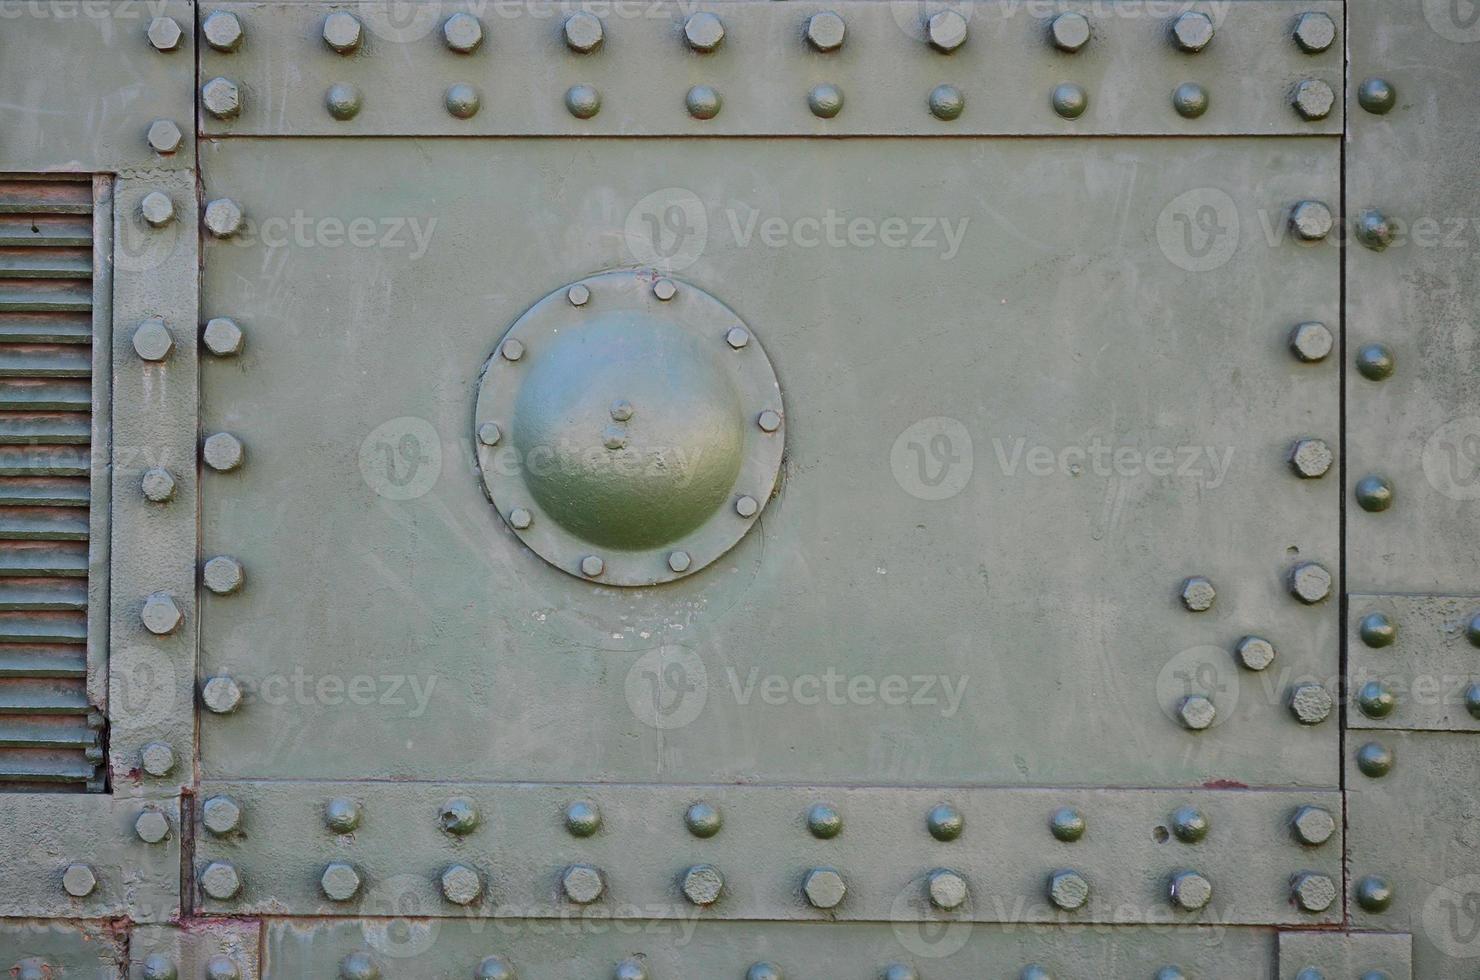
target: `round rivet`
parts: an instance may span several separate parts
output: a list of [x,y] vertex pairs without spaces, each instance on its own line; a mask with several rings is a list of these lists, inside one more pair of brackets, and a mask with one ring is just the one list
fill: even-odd
[[1069,119],[1077,118],[1083,114],[1087,108],[1088,100],[1087,92],[1079,85],[1072,83],[1064,83],[1055,87],[1051,94],[1051,104],[1055,112],[1064,118]]
[[744,980],[784,980],[784,975],[780,968],[772,963],[763,961],[752,964],[747,970]]
[[1297,475],[1305,479],[1319,478],[1328,472],[1334,460],[1334,454],[1327,443],[1319,439],[1302,439],[1295,442],[1290,449],[1288,457],[1290,465]]
[[216,795],[205,800],[201,809],[201,820],[206,829],[215,836],[222,836],[235,832],[241,826],[242,814],[241,806],[233,798],[223,795]]
[[1472,683],[1467,688],[1465,694],[1465,702],[1467,711],[1472,718],[1480,719],[1480,683]]
[[340,961],[339,972],[340,980],[380,980],[381,972],[377,964],[367,952],[361,951],[356,951],[347,955]]
[[1318,846],[1323,844],[1333,836],[1336,828],[1335,818],[1330,811],[1323,807],[1314,805],[1303,805],[1296,810],[1292,819],[1292,826],[1295,837],[1301,843],[1308,846]]
[[809,832],[818,839],[831,839],[836,837],[842,832],[843,822],[840,812],[831,804],[819,803],[810,808],[806,817],[806,821]]
[[580,563],[580,570],[583,575],[589,578],[594,578],[600,576],[604,570],[604,560],[598,556],[592,555],[583,557]]
[[684,819],[686,827],[692,835],[701,838],[711,838],[718,833],[722,825],[722,816],[718,809],[709,803],[701,801],[693,804],[687,809]]
[[207,205],[204,213],[203,222],[208,232],[216,238],[227,238],[235,234],[241,227],[244,218],[241,208],[232,200],[223,198],[211,201]]
[[178,22],[167,16],[153,18],[147,30],[147,37],[154,48],[162,52],[169,52],[177,49],[183,36],[182,30]]
[[233,864],[227,861],[216,860],[207,864],[200,874],[200,883],[203,890],[210,898],[222,901],[230,899],[237,895],[242,887],[240,877]]
[[610,416],[614,421],[621,422],[629,421],[635,415],[635,409],[631,402],[625,399],[618,399],[612,403],[609,409]]
[[167,502],[174,497],[177,487],[175,479],[169,471],[161,467],[153,467],[146,471],[141,479],[141,491],[147,500],[157,503]]
[[324,818],[327,828],[338,834],[347,834],[356,830],[360,825],[362,817],[362,807],[358,802],[348,798],[336,797],[327,801],[324,811]]
[[707,53],[716,50],[724,40],[725,32],[724,26],[720,18],[711,12],[701,11],[690,16],[684,24],[684,34],[690,48],[696,52]]
[[445,93],[444,100],[445,107],[450,114],[459,119],[468,119],[477,114],[481,104],[481,99],[477,89],[472,85],[465,83],[457,83],[448,87]]
[[1360,637],[1365,645],[1374,648],[1380,648],[1392,645],[1396,638],[1396,626],[1387,614],[1382,612],[1375,612],[1367,615],[1360,621],[1358,629]]
[[1383,344],[1371,344],[1361,347],[1356,356],[1356,365],[1359,372],[1368,380],[1381,381],[1391,376],[1395,367],[1395,359],[1391,350]]
[[955,86],[943,84],[933,89],[928,95],[928,105],[931,112],[935,117],[944,121],[951,121],[959,118],[963,111],[965,102],[963,93]]
[[239,115],[242,107],[241,91],[236,83],[226,77],[215,77],[205,83],[201,90],[201,102],[209,114],[218,119],[230,119]]
[[1174,811],[1170,816],[1169,826],[1175,838],[1185,843],[1197,843],[1206,838],[1210,828],[1210,821],[1202,811],[1193,806],[1184,806]]
[[502,437],[502,431],[496,422],[485,422],[479,426],[478,433],[478,438],[480,443],[486,446],[497,446]]
[[1318,563],[1308,562],[1297,565],[1290,573],[1288,583],[1292,594],[1303,603],[1315,604],[1329,597],[1332,584],[1332,578],[1328,570]]
[[163,155],[169,155],[175,153],[179,148],[183,140],[183,135],[177,124],[170,120],[162,119],[153,121],[146,132],[146,139],[152,149],[157,153]]
[[722,99],[717,90],[708,85],[695,85],[688,90],[685,99],[686,108],[689,114],[696,119],[705,120],[712,119],[719,113],[722,106]]
[[359,113],[362,105],[361,94],[355,86],[341,83],[331,86],[326,93],[325,104],[329,113],[333,118],[343,121],[351,119]]
[[649,980],[649,975],[641,959],[635,957],[622,960],[615,967],[612,974],[613,980]]
[[241,980],[241,972],[236,962],[228,956],[223,954],[218,954],[210,957],[205,966],[205,980]]
[[165,814],[155,809],[146,809],[138,815],[134,824],[136,835],[143,841],[147,843],[159,843],[168,837],[171,829],[169,821]]
[[1188,980],[1187,976],[1179,967],[1172,965],[1161,967],[1154,976],[1154,980]]
[[1329,49],[1334,42],[1336,34],[1336,27],[1331,17],[1323,12],[1304,12],[1296,21],[1293,36],[1300,49],[1309,54],[1321,53]]
[[1385,477],[1378,475],[1368,475],[1357,482],[1354,488],[1354,495],[1357,502],[1363,510],[1375,513],[1385,511],[1392,505],[1394,494],[1391,482]]
[[161,636],[173,633],[180,626],[184,616],[169,593],[158,592],[147,596],[142,605],[140,614],[141,622],[150,633]]
[[746,495],[742,495],[736,499],[735,506],[736,513],[743,518],[749,518],[755,516],[759,509],[759,505],[755,498]]
[[578,11],[565,20],[563,27],[563,33],[567,46],[573,51],[580,53],[591,53],[600,47],[604,39],[604,29],[600,19],[588,11]]
[[1054,17],[1049,26],[1050,37],[1054,46],[1060,50],[1071,53],[1078,51],[1088,43],[1091,33],[1089,21],[1084,15],[1077,12],[1065,12]]
[[236,437],[228,433],[216,433],[206,439],[203,446],[203,459],[211,469],[221,472],[233,471],[242,465],[244,458],[244,447]]
[[1466,630],[1467,637],[1472,646],[1480,647],[1480,613],[1472,617],[1467,625]]
[[1048,880],[1047,894],[1051,902],[1058,908],[1065,911],[1073,911],[1082,908],[1089,898],[1090,886],[1087,880],[1075,870],[1060,870],[1051,874]]
[[1373,742],[1364,743],[1357,751],[1356,760],[1359,769],[1362,773],[1370,778],[1381,778],[1390,772],[1395,762],[1394,754],[1387,748],[1379,743]]
[[927,828],[932,837],[943,842],[952,841],[960,837],[964,829],[964,817],[956,807],[948,803],[941,803],[932,808],[927,815]]
[[1216,598],[1216,591],[1210,580],[1202,576],[1193,576],[1184,580],[1181,586],[1180,595],[1182,603],[1187,610],[1193,612],[1204,612],[1211,608]]
[[456,905],[467,906],[475,903],[482,894],[483,886],[482,879],[476,871],[462,864],[454,864],[445,869],[440,876],[440,886],[445,899]]
[[1079,811],[1071,807],[1062,807],[1052,813],[1049,820],[1050,831],[1057,840],[1064,842],[1076,842],[1082,838],[1086,829],[1086,821]]
[[175,963],[169,956],[161,953],[153,953],[146,956],[142,964],[142,980],[178,980],[178,970]]
[[88,897],[97,887],[98,883],[95,873],[87,864],[76,863],[67,867],[63,873],[62,880],[63,887],[67,894],[75,898]]
[[480,814],[474,802],[466,797],[455,797],[447,800],[441,807],[439,813],[439,823],[443,830],[454,835],[463,836],[473,832],[480,824]]
[[570,87],[565,94],[565,104],[572,116],[581,119],[588,119],[594,116],[599,112],[601,105],[601,99],[599,94],[593,86],[586,84],[579,84]]
[[242,351],[244,344],[244,335],[238,325],[230,318],[216,317],[207,321],[202,336],[208,352],[218,357],[225,357],[237,355]]
[[1234,647],[1234,655],[1239,664],[1248,670],[1259,671],[1266,669],[1275,659],[1276,651],[1270,641],[1257,636],[1249,635],[1241,638]]
[[828,867],[810,869],[804,879],[803,891],[810,905],[816,908],[825,910],[837,907],[845,899],[847,888],[845,882],[838,870]]
[[1022,969],[1019,974],[1018,980],[1055,980],[1053,974],[1046,968],[1037,964],[1030,964]]
[[516,338],[510,338],[503,343],[500,347],[500,351],[505,360],[512,362],[516,362],[520,360],[525,351],[525,347],[523,343]]
[[1308,121],[1314,121],[1326,118],[1335,104],[1335,96],[1333,90],[1326,82],[1316,79],[1304,79],[1297,83],[1291,92],[1291,104],[1302,118]]
[[1396,93],[1394,87],[1384,79],[1373,77],[1363,80],[1358,89],[1358,102],[1363,109],[1374,114],[1385,114],[1393,108],[1396,102]]
[[777,431],[781,424],[781,416],[776,411],[767,409],[761,412],[757,417],[757,424],[764,431],[770,433]]
[[143,360],[150,362],[160,362],[168,358],[174,348],[174,340],[172,334],[161,319],[153,318],[140,323],[135,329],[132,336],[132,344],[138,356]]
[[1323,874],[1312,872],[1300,872],[1291,879],[1291,891],[1294,901],[1301,910],[1313,913],[1323,912],[1331,906],[1337,895],[1337,888],[1331,878]]
[[1381,252],[1390,245],[1394,237],[1394,232],[1390,222],[1382,213],[1374,209],[1366,209],[1358,214],[1354,230],[1355,235],[1360,244],[1373,251]]
[[323,870],[320,881],[321,888],[325,896],[333,901],[340,902],[349,901],[359,892],[362,882],[359,874],[354,867],[344,862],[331,862]]
[[218,595],[227,595],[237,592],[242,586],[244,579],[244,569],[240,562],[229,556],[216,556],[207,561],[203,569],[202,580],[208,590]]
[[749,333],[745,329],[738,327],[734,327],[729,330],[726,335],[726,343],[732,348],[736,350],[743,349],[749,343],[750,337]]
[[837,50],[844,44],[846,26],[842,17],[834,11],[824,11],[812,15],[808,20],[805,31],[806,40],[816,51],[829,52]]
[[564,818],[565,827],[571,835],[583,838],[590,837],[597,833],[602,823],[601,813],[597,805],[592,801],[574,801],[566,807]]
[[342,54],[352,53],[360,47],[363,34],[361,22],[351,13],[342,10],[330,13],[324,21],[322,35],[325,42],[331,49]]
[[561,888],[567,899],[576,904],[584,905],[593,903],[601,897],[605,888],[605,882],[600,870],[591,865],[577,864],[566,868],[561,877]]
[[209,46],[216,50],[224,52],[232,52],[240,47],[244,34],[242,26],[236,15],[228,11],[214,11],[206,17],[202,23],[201,30]]
[[491,955],[483,959],[476,968],[474,974],[474,980],[518,980],[516,971],[511,963],[501,956]]
[[676,285],[672,280],[665,278],[661,278],[654,282],[652,289],[653,293],[657,299],[664,302],[669,301],[676,295],[677,289]]
[[1332,213],[1326,204],[1316,201],[1299,201],[1291,208],[1288,225],[1299,240],[1307,242],[1321,241],[1329,234],[1333,226]]
[[1318,322],[1308,322],[1297,325],[1292,331],[1290,337],[1290,348],[1299,360],[1309,363],[1319,362],[1329,355],[1334,346],[1334,337],[1325,324]]
[[968,28],[965,16],[958,11],[951,9],[947,9],[931,15],[926,24],[926,34],[929,44],[937,51],[949,54],[958,48],[966,41]]
[[150,742],[141,747],[140,754],[140,765],[144,772],[153,777],[160,778],[166,776],[175,768],[175,755],[172,748],[168,744],[161,742]]
[[955,910],[964,904],[968,896],[968,886],[963,876],[951,869],[936,869],[930,873],[927,879],[927,892],[930,902],[934,907],[946,911]]
[[918,972],[911,965],[900,963],[889,963],[880,974],[881,980],[920,980]]
[[687,552],[681,551],[674,551],[668,555],[668,564],[671,570],[677,573],[685,572],[691,566],[691,557]]
[[532,516],[531,512],[523,508],[515,508],[510,511],[508,518],[509,523],[517,530],[523,530],[528,528],[532,522]]
[[1207,111],[1209,104],[1209,96],[1205,88],[1197,83],[1187,82],[1178,86],[1172,93],[1172,103],[1176,112],[1185,118],[1196,118],[1201,116]]
[[1364,684],[1358,691],[1357,702],[1360,709],[1367,717],[1380,718],[1390,715],[1396,704],[1395,696],[1387,686],[1378,681],[1371,681]]
[[618,425],[607,426],[603,431],[603,445],[610,450],[617,450],[625,447],[627,443],[627,432],[624,426]]
[[1171,877],[1169,885],[1170,900],[1174,906],[1185,911],[1195,911],[1206,907],[1212,897],[1212,885],[1209,879],[1196,871],[1180,871]]
[[1172,43],[1177,49],[1187,53],[1201,52],[1212,40],[1214,35],[1214,26],[1212,21],[1206,14],[1195,11],[1188,11],[1179,15],[1170,25],[1169,32]]
[[1301,725],[1314,725],[1323,722],[1329,716],[1333,706],[1332,696],[1325,687],[1318,683],[1308,682],[1295,685],[1291,690],[1288,699],[1289,710]]
[[243,694],[238,684],[230,676],[215,676],[205,680],[201,690],[202,703],[210,712],[220,715],[232,714],[241,706]]
[[1203,695],[1191,695],[1182,699],[1177,708],[1178,717],[1184,727],[1192,731],[1200,731],[1209,728],[1216,720],[1216,708],[1212,701]]
[[843,94],[838,86],[831,84],[820,84],[815,86],[808,92],[807,100],[810,111],[817,117],[827,119],[833,118],[841,111],[844,101]]
[[709,906],[718,900],[723,892],[724,881],[720,871],[711,865],[698,865],[685,870],[681,880],[681,890],[689,902],[698,906]]
[[462,54],[469,54],[476,50],[483,40],[483,26],[477,18],[466,12],[458,12],[449,17],[443,26],[444,41],[449,49]]

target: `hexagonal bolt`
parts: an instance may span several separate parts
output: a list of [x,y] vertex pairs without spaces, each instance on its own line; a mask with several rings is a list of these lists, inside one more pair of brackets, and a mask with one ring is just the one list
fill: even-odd
[[219,837],[233,833],[241,827],[242,811],[240,804],[232,797],[225,795],[215,795],[204,801],[201,810],[202,823],[211,834]]
[[1305,322],[1297,325],[1292,331],[1290,337],[1290,348],[1299,360],[1309,363],[1319,362],[1329,355],[1334,347],[1334,336],[1324,323],[1317,322]]
[[171,634],[178,628],[183,620],[183,615],[171,596],[164,592],[157,592],[146,597],[141,607],[140,618],[143,625],[150,633],[162,636]]
[[1292,595],[1305,604],[1315,604],[1325,599],[1330,595],[1332,580],[1330,572],[1317,562],[1306,562],[1295,566],[1290,573],[1288,583]]
[[241,689],[232,677],[219,675],[207,679],[203,684],[201,690],[202,705],[213,714],[226,715],[233,713],[241,706],[243,695]]
[[1395,695],[1389,687],[1380,681],[1369,681],[1360,688],[1356,698],[1358,706],[1364,715],[1371,718],[1382,718],[1391,714],[1396,704]]
[[234,959],[224,954],[216,954],[206,961],[204,974],[205,980],[241,980],[241,969]]
[[161,842],[170,836],[171,827],[168,817],[161,811],[151,808],[146,808],[137,817],[134,824],[135,832],[139,839],[147,843],[153,844]]
[[219,472],[230,472],[240,467],[244,461],[244,445],[231,433],[217,433],[208,437],[204,442],[202,456],[207,466]]
[[1206,14],[1195,11],[1188,11],[1179,15],[1169,26],[1169,36],[1175,48],[1186,53],[1196,53],[1202,51],[1214,38],[1214,24]]
[[1183,581],[1180,590],[1180,598],[1185,608],[1192,612],[1204,612],[1211,608],[1216,598],[1216,591],[1210,580],[1202,576],[1192,576]]
[[206,17],[202,24],[202,33],[210,47],[221,52],[232,52],[239,48],[245,35],[242,26],[236,15],[228,11],[214,11]]
[[1194,806],[1183,806],[1174,811],[1169,818],[1169,826],[1172,833],[1182,843],[1196,843],[1205,839],[1210,830],[1210,821],[1204,812]]
[[183,140],[183,135],[177,124],[171,120],[162,119],[152,122],[146,133],[147,142],[156,153],[163,155],[169,155],[175,153],[179,148]]
[[199,878],[200,886],[207,896],[218,901],[226,901],[238,895],[243,885],[240,876],[233,863],[223,860],[216,860],[208,863],[201,872]]
[[1375,875],[1369,875],[1361,878],[1355,886],[1354,893],[1358,905],[1364,910],[1370,913],[1380,913],[1386,911],[1391,905],[1394,897],[1393,888],[1386,879]]
[[1363,510],[1372,513],[1379,513],[1390,509],[1394,499],[1394,489],[1390,480],[1382,475],[1370,474],[1358,480],[1353,489],[1354,499]]
[[580,53],[590,53],[598,49],[604,41],[604,28],[601,19],[588,11],[578,11],[566,19],[563,26],[563,34],[567,45],[570,50]]
[[1331,878],[1323,874],[1308,871],[1295,874],[1291,880],[1291,895],[1296,905],[1303,911],[1311,913],[1323,912],[1331,906],[1337,895],[1337,888]]
[[1363,109],[1374,114],[1385,114],[1396,105],[1396,92],[1394,86],[1386,80],[1374,77],[1363,80],[1358,89],[1358,102]]
[[327,828],[337,834],[350,834],[359,827],[362,819],[362,808],[360,802],[344,797],[335,797],[326,802],[324,810],[324,820]]
[[1332,697],[1325,687],[1317,683],[1301,683],[1292,687],[1288,699],[1289,710],[1301,725],[1313,725],[1321,723],[1330,715],[1333,705]]
[[244,215],[239,205],[231,199],[223,198],[209,202],[204,212],[203,221],[206,230],[216,238],[229,238],[242,228]]
[[516,338],[509,338],[500,345],[500,354],[506,361],[513,362],[518,362],[523,356],[525,352],[525,347],[523,343]]
[[631,957],[623,960],[616,964],[612,974],[613,980],[649,980],[649,976],[642,959]]
[[723,821],[722,815],[718,808],[705,801],[699,801],[688,807],[684,817],[685,826],[692,835],[704,839],[712,838],[720,831]]
[[926,892],[931,905],[943,911],[952,911],[958,909],[967,901],[969,890],[964,876],[953,870],[943,868],[934,870],[928,875],[926,883]]
[[1388,774],[1395,764],[1395,757],[1393,752],[1382,744],[1375,742],[1369,742],[1362,745],[1356,753],[1357,766],[1362,773],[1370,778],[1380,778]]
[[475,51],[481,44],[484,36],[481,21],[465,11],[452,14],[443,25],[443,35],[446,46],[453,51],[462,54],[469,54]]
[[1307,846],[1318,846],[1327,842],[1335,834],[1336,822],[1332,813],[1324,807],[1315,805],[1303,805],[1296,810],[1291,819],[1292,831],[1297,841]]
[[237,84],[230,79],[218,76],[207,81],[202,87],[202,103],[209,114],[218,119],[224,120],[234,118],[240,114],[242,107],[241,93]]
[[1288,224],[1291,230],[1298,240],[1306,242],[1317,242],[1325,239],[1333,228],[1333,218],[1331,210],[1325,203],[1317,201],[1299,201],[1291,207]]
[[774,433],[779,429],[782,423],[782,418],[780,414],[773,410],[768,409],[761,412],[757,417],[757,425],[763,431],[769,433]]
[[582,283],[576,283],[567,290],[567,299],[570,304],[575,307],[584,307],[589,301],[591,297],[591,292],[589,287]]
[[98,881],[95,873],[90,866],[80,863],[74,863],[65,868],[62,877],[62,885],[65,892],[75,898],[83,898],[89,896],[97,889]]
[[1257,636],[1249,635],[1241,638],[1234,647],[1234,657],[1243,668],[1253,671],[1262,671],[1269,667],[1276,658],[1276,650],[1269,640]]
[[152,467],[143,474],[140,485],[141,492],[148,501],[156,503],[162,503],[170,501],[174,497],[177,487],[174,477],[168,470],[161,467]]
[[202,580],[207,589],[216,595],[230,595],[240,590],[244,581],[244,569],[240,562],[229,556],[216,556],[206,562],[202,572]]
[[691,567],[692,559],[688,552],[679,550],[670,553],[667,562],[671,570],[675,573],[681,574],[687,571]]
[[224,317],[215,317],[207,321],[202,334],[204,344],[208,352],[217,357],[229,357],[241,353],[244,345],[244,336],[242,330],[234,320]]
[[1048,877],[1047,893],[1050,900],[1058,909],[1072,911],[1082,908],[1087,902],[1090,894],[1090,884],[1079,872],[1069,869],[1056,871]]
[[1197,911],[1207,906],[1211,900],[1213,888],[1210,880],[1196,871],[1181,871],[1174,874],[1169,880],[1169,897],[1173,906],[1184,911]]
[[712,905],[721,897],[724,887],[724,880],[720,871],[712,865],[704,864],[688,868],[681,877],[680,888],[686,899],[695,906],[706,907]]
[[605,568],[604,561],[601,557],[593,555],[589,555],[582,558],[579,566],[582,575],[589,578],[596,578],[603,574]]
[[813,837],[824,840],[836,838],[843,830],[843,819],[837,808],[829,804],[820,803],[812,806],[808,811],[806,817],[807,828]]
[[167,955],[160,953],[152,953],[145,957],[142,964],[142,980],[178,980],[178,969],[174,961]]
[[1303,479],[1314,479],[1323,476],[1331,467],[1334,461],[1334,453],[1325,441],[1318,439],[1300,439],[1293,443],[1287,454],[1288,462],[1296,474]]
[[367,951],[359,950],[350,953],[341,959],[338,974],[339,980],[381,980],[382,974],[380,969],[374,958]]
[[507,519],[510,525],[517,530],[523,530],[528,528],[532,525],[533,516],[530,511],[524,508],[514,508],[509,513]]
[[928,832],[936,839],[943,842],[955,840],[960,837],[964,829],[964,817],[956,807],[949,803],[940,803],[927,812],[926,823]]
[[1063,807],[1054,811],[1049,817],[1049,828],[1054,838],[1062,842],[1070,843],[1078,841],[1083,837],[1086,830],[1086,822],[1084,817],[1077,809],[1070,807]]
[[143,360],[149,362],[161,362],[167,359],[173,351],[175,345],[173,336],[161,318],[152,318],[142,322],[135,327],[131,340],[137,355]]
[[320,884],[323,893],[330,901],[343,902],[351,900],[360,890],[362,882],[359,872],[350,864],[338,861],[327,864],[321,875]]
[[1330,114],[1335,102],[1334,90],[1325,82],[1317,79],[1304,79],[1297,83],[1291,91],[1290,101],[1292,106],[1302,118],[1308,121],[1317,121],[1325,118]]
[[1191,731],[1201,731],[1211,727],[1216,719],[1216,707],[1210,699],[1202,695],[1189,695],[1181,700],[1177,708],[1177,716],[1182,726]]
[[809,904],[816,908],[826,910],[836,908],[846,896],[847,886],[838,870],[828,867],[810,869],[803,880],[803,891]]
[[178,22],[167,16],[159,16],[152,20],[147,30],[147,36],[150,43],[157,51],[168,52],[176,50],[179,46],[183,36],[183,32]]
[[348,54],[357,50],[361,45],[363,38],[363,28],[359,19],[347,11],[340,10],[330,13],[325,19],[322,30],[322,36],[326,44],[333,50],[341,54]]
[[661,301],[668,302],[676,295],[677,290],[677,286],[671,279],[665,278],[661,278],[653,283],[653,294]]
[[1391,222],[1380,212],[1374,209],[1366,209],[1358,214],[1354,229],[1355,236],[1360,244],[1371,250],[1380,252],[1386,249],[1394,239],[1394,233]]
[[139,214],[150,227],[159,228],[166,226],[174,220],[176,213],[174,203],[168,195],[158,191],[151,191],[141,200]]
[[724,42],[725,30],[722,20],[715,14],[707,11],[700,11],[689,16],[684,25],[683,32],[688,46],[696,52],[707,53],[714,51]]
[[925,29],[926,38],[931,47],[942,53],[950,54],[967,41],[968,28],[967,20],[960,12],[953,9],[947,9],[931,15],[926,22]]
[[735,500],[735,510],[738,516],[746,519],[753,517],[758,513],[759,507],[759,502],[754,498],[748,495],[742,495]]
[[440,886],[445,899],[454,904],[464,906],[471,905],[479,899],[483,890],[482,878],[477,871],[461,864],[454,864],[445,869],[440,877]]
[[504,957],[493,955],[485,958],[479,963],[474,972],[474,980],[517,980],[517,973],[513,965]]
[[174,769],[176,761],[173,749],[166,743],[156,741],[144,744],[140,750],[140,766],[144,773],[155,778],[161,778],[168,775]]
[[605,881],[600,869],[586,864],[571,865],[563,871],[561,877],[561,887],[566,898],[573,903],[585,905],[593,903],[601,897],[605,889]]
[[1091,35],[1090,23],[1083,14],[1076,12],[1065,12],[1054,17],[1049,26],[1049,34],[1051,42],[1057,49],[1070,53],[1077,52],[1089,42]]
[[808,19],[804,33],[807,42],[814,49],[820,52],[831,52],[842,48],[845,39],[846,27],[844,19],[834,11],[823,11],[814,14]]
[[1293,32],[1293,37],[1300,49],[1309,54],[1322,53],[1331,47],[1336,37],[1336,26],[1331,17],[1323,12],[1305,12],[1297,18]]

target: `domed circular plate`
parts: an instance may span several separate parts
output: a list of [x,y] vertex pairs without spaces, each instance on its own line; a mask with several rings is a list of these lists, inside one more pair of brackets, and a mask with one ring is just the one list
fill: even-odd
[[533,306],[504,335],[481,376],[473,430],[484,484],[495,507],[522,541],[548,562],[573,576],[613,586],[647,586],[691,576],[731,549],[753,526],[776,484],[784,442],[784,414],[777,378],[759,341],[737,315],[700,288],[643,271],[603,273],[562,287]]

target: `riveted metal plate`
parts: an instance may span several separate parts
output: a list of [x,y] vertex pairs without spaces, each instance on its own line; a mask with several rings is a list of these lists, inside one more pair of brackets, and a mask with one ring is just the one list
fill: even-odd
[[[1469,689],[1480,681],[1480,622],[1472,639],[1470,625],[1480,612],[1480,596],[1420,596],[1352,594],[1349,599],[1348,689],[1354,702],[1347,718],[1351,728],[1480,731],[1480,692],[1471,698]],[[1388,634],[1373,617],[1381,617],[1392,629],[1392,641],[1385,646],[1373,646]]]
[[1279,936],[1279,980],[1309,980],[1310,974],[1301,975],[1301,971],[1316,970],[1328,978],[1384,977],[1388,980],[1412,980],[1412,937],[1406,934],[1321,931],[1317,932],[1281,932]]
[[75,924],[43,920],[11,919],[0,922],[0,967],[13,977],[66,978],[76,977],[82,980],[117,980],[121,975],[120,966],[124,959],[125,937],[99,923]]
[[262,976],[261,961],[262,928],[260,923],[239,919],[197,919],[184,926],[138,926],[130,930],[126,976],[130,980],[155,980],[162,977],[177,976],[181,978],[231,978],[235,980],[257,980]]
[[[556,3],[408,4],[393,17],[384,3],[336,4],[365,23],[363,45],[350,57],[335,52],[322,39],[326,7],[314,4],[209,4],[199,7],[202,18],[219,9],[237,13],[247,38],[238,52],[201,51],[201,79],[227,78],[239,85],[240,113],[225,120],[202,114],[203,133],[245,135],[834,135],[1337,134],[1342,128],[1340,100],[1324,119],[1306,120],[1291,106],[1294,87],[1308,78],[1340,93],[1343,75],[1340,41],[1318,55],[1301,52],[1290,33],[1302,12],[1322,10],[1341,23],[1342,6],[1325,0],[1150,5],[1131,2],[1054,4],[1041,8],[1006,1],[955,5],[968,21],[968,40],[951,54],[938,53],[925,41],[926,3],[772,3],[744,0],[714,4],[648,3],[602,10],[605,41],[590,55],[569,51],[560,27],[573,8]],[[1168,40],[1169,22],[1187,8],[1206,12],[1215,21],[1216,39],[1197,55],[1177,51]],[[1054,48],[1048,33],[1052,15],[1080,9],[1091,19],[1091,41],[1073,55]],[[724,23],[724,43],[703,55],[686,47],[682,25],[697,10],[713,10]],[[448,50],[441,27],[451,14],[470,10],[483,20],[483,41],[471,55]],[[840,13],[846,25],[845,42],[836,51],[818,52],[803,38],[809,16],[824,9]],[[1186,119],[1173,108],[1173,91],[1188,81],[1201,83],[1211,98],[1202,116]],[[1056,114],[1050,97],[1061,83],[1076,83],[1088,92],[1088,109],[1072,120]],[[931,115],[929,95],[940,85],[953,85],[965,96],[965,109],[948,122]],[[842,111],[822,119],[809,108],[809,93],[818,85],[834,85],[842,92]],[[699,119],[686,108],[686,92],[701,84],[719,93],[719,113]],[[482,104],[475,115],[455,115],[443,104],[454,85],[471,85]],[[590,86],[599,98],[599,112],[579,118],[566,105],[573,86]],[[351,118],[337,118],[326,101],[333,86],[350,86],[358,109]]]

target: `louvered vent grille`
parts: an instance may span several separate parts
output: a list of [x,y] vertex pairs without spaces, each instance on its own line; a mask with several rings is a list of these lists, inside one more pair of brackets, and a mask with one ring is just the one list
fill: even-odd
[[0,789],[101,789],[101,715],[89,703],[87,692],[87,638],[93,350],[93,190],[91,180],[0,179]]

